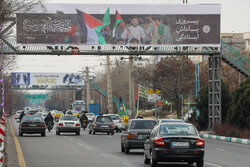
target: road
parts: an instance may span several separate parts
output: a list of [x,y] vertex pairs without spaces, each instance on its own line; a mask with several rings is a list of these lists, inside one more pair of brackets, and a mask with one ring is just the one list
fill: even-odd
[[[11,119],[12,125],[21,147],[27,167],[77,167],[81,166],[88,167],[149,167],[149,165],[143,165],[143,150],[131,150],[131,154],[127,155],[120,152],[120,133],[115,133],[114,136],[103,134],[89,135],[87,131],[81,130],[81,136],[75,136],[75,134],[62,134],[61,136],[57,136],[54,129],[50,132],[46,132],[46,137],[42,137],[39,135],[30,135],[24,134],[24,137],[18,137],[18,123],[16,123],[14,119]],[[206,140],[205,167],[249,167],[250,157],[250,146],[223,142],[212,140]],[[189,165],[183,164],[172,163],[170,164],[164,163],[159,165],[159,167],[186,167]]]

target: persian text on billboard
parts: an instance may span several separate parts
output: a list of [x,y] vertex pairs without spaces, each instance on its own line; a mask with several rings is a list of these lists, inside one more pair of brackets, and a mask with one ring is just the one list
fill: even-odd
[[[26,14],[17,14],[17,42],[29,44],[36,43],[59,44],[99,44],[124,45],[128,44],[132,45],[136,44],[155,45],[179,45],[208,44],[215,45],[220,43],[220,14],[216,13],[206,14],[178,14],[178,11],[185,9],[185,6],[175,7],[177,12],[173,14],[155,14],[149,10],[146,12],[136,14],[135,10],[130,14],[127,12],[122,13],[124,9],[119,12],[119,9],[114,9],[111,4],[110,7],[104,9],[102,14],[89,13],[85,12],[86,8],[79,8],[79,10],[75,10],[75,14]],[[109,12],[113,10],[113,14]]]

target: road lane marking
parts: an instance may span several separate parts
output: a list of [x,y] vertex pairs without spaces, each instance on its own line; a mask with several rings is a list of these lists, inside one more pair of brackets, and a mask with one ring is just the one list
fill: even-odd
[[16,149],[18,157],[19,162],[19,166],[22,167],[26,167],[26,163],[24,159],[22,151],[18,140],[15,134],[11,123],[10,119],[9,117],[9,121],[12,134],[13,137],[16,145]]
[[220,148],[216,148],[216,150],[223,151],[225,151],[225,149]]
[[108,158],[111,158],[112,156],[112,155],[107,153],[103,153],[100,155]]
[[80,144],[79,142],[78,145],[82,146],[81,142]]
[[216,167],[222,167],[222,166],[211,163],[205,163],[205,164]]
[[133,165],[127,163],[123,163],[122,162],[123,166],[133,167]]

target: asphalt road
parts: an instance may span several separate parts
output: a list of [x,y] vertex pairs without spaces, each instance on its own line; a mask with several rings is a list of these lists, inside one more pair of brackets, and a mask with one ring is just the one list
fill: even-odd
[[[77,167],[81,166],[86,167],[149,167],[149,165],[143,165],[143,150],[131,150],[131,154],[127,155],[120,152],[120,133],[115,133],[115,136],[98,133],[95,135],[89,135],[87,131],[81,130],[81,136],[75,136],[75,134],[62,134],[58,137],[55,133],[55,129],[46,133],[46,137],[42,137],[39,135],[30,135],[24,134],[24,137],[18,137],[18,125],[13,118],[12,121],[12,125],[21,147],[27,167]],[[212,140],[206,140],[205,167],[250,167],[250,146],[223,142]],[[176,163],[172,164],[165,163],[158,166],[161,167],[186,167],[189,165]]]

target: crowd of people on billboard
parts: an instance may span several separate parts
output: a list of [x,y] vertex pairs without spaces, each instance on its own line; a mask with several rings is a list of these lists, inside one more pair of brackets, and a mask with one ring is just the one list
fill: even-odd
[[120,22],[117,27],[116,27],[112,30],[109,25],[105,27],[101,30],[103,36],[108,44],[132,44],[130,45],[137,44],[168,44],[173,42],[173,38],[171,32],[171,30],[169,26],[163,24],[163,21],[161,17],[153,17],[147,16],[145,20],[141,17],[136,16],[132,16],[129,23],[127,24],[123,21]]

